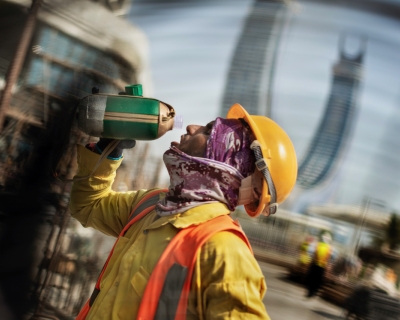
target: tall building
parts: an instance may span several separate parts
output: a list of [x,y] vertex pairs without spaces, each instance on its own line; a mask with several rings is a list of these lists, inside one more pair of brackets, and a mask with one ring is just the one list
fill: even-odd
[[[28,115],[37,122],[46,122],[49,113],[53,112],[52,105],[61,104],[66,97],[80,98],[90,93],[93,86],[99,86],[102,92],[115,93],[124,90],[124,86],[131,83],[142,83],[145,90],[151,87],[149,79],[147,39],[141,30],[135,27],[125,20],[115,16],[115,11],[107,10],[107,1],[102,1],[101,5],[90,1],[78,1],[74,0],[62,1],[43,1],[37,16],[35,28],[18,82],[14,89],[15,93],[8,109],[7,122],[21,119],[18,114]],[[26,17],[26,6],[30,4],[23,1],[10,0],[3,3],[4,14],[10,13],[0,23],[0,30],[8,30],[5,37],[1,39],[0,54],[0,91],[5,82],[7,69],[14,56]],[[127,6],[128,1],[119,1],[123,7]],[[29,99],[24,98],[28,93]]]
[[283,27],[287,10],[286,4],[281,0],[256,0],[246,20],[231,62],[230,69],[227,77],[221,112],[222,117],[226,114],[232,104],[239,103],[245,107],[249,113],[256,114],[269,115],[271,107],[271,90],[276,56],[279,40]]
[[363,58],[365,51],[365,41],[361,39],[361,47],[357,55],[351,56],[345,53],[345,37],[342,37],[340,43],[340,59],[333,67],[333,76],[331,90],[326,106],[323,117],[305,154],[304,158],[300,161],[297,182],[300,187],[307,189],[315,188],[325,182],[334,172],[335,166],[343,154],[346,146],[346,142],[349,140],[352,127],[354,123],[358,95],[363,73]]

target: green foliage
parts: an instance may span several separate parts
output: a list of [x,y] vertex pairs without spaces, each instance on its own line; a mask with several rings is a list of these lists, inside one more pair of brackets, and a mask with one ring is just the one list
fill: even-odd
[[392,250],[396,249],[397,247],[400,243],[400,220],[397,214],[396,213],[392,213],[388,224],[385,231],[386,231],[386,241],[389,245],[389,248]]
[[374,236],[373,238],[373,242],[374,246],[379,247],[379,248],[386,244],[387,244],[390,250],[394,250],[397,249],[400,244],[400,221],[399,217],[396,213],[392,213],[390,219],[385,228],[383,236]]

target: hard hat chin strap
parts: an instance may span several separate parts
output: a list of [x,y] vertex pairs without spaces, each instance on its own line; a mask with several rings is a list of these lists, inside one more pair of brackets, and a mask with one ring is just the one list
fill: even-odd
[[256,161],[255,163],[258,170],[262,173],[267,184],[270,196],[270,202],[266,209],[267,209],[269,214],[275,214],[277,210],[278,204],[276,201],[277,199],[276,190],[268,166],[267,161],[263,157],[260,143],[256,140],[254,140],[250,147],[253,151],[255,155]]

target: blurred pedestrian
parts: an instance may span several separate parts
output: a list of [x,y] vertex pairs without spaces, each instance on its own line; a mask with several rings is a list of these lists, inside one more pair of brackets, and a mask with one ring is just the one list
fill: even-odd
[[315,240],[313,236],[310,235],[309,234],[301,244],[299,249],[299,253],[298,262],[301,266],[306,266],[308,267],[312,260],[312,257],[315,251]]
[[319,241],[315,247],[314,253],[308,270],[306,278],[307,298],[310,298],[316,295],[323,283],[325,274],[328,267],[334,256],[333,252],[332,241],[332,236],[329,231],[324,231],[320,233]]

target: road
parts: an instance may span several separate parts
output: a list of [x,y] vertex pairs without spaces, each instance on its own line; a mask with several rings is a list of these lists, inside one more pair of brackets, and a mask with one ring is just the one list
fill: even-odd
[[300,285],[293,283],[286,279],[286,268],[262,262],[259,262],[267,283],[267,292],[263,300],[271,320],[325,320],[329,319],[334,320],[345,320],[343,309],[332,304],[318,297],[307,299],[304,298],[305,289]]

